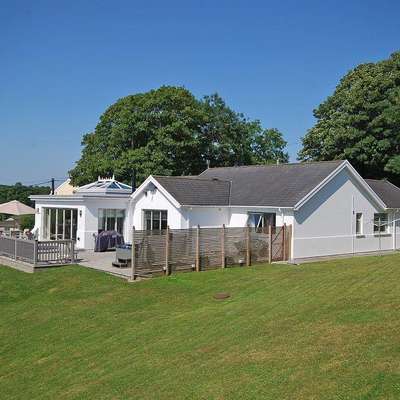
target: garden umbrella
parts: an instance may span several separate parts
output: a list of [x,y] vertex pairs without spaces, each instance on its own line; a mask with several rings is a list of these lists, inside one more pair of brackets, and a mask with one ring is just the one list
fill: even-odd
[[35,209],[32,208],[16,200],[12,200],[12,201],[6,203],[0,204],[0,214],[6,214],[18,216],[31,214],[35,214]]
[[[27,215],[31,214],[35,214],[35,209],[32,208],[16,200],[12,200],[12,201],[6,203],[0,204],[0,214],[5,214],[17,216]],[[17,225],[17,221],[14,221],[14,227],[16,227]],[[20,222],[18,218],[18,227],[19,227]]]

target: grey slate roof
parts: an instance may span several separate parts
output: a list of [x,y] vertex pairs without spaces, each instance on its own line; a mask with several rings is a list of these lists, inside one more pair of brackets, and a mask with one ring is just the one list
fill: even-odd
[[314,162],[272,165],[211,168],[206,170],[197,177],[155,177],[164,188],[182,205],[207,205],[260,206],[292,207],[327,177],[331,173],[345,161]]
[[178,177],[156,176],[154,178],[182,205],[218,205],[225,206],[229,205],[230,182],[226,181],[209,179],[203,179],[196,177]]
[[400,208],[400,188],[389,182],[390,181],[382,180],[364,179],[367,183],[378,196],[385,203],[388,208]]
[[340,160],[336,161],[296,163],[290,164],[216,168],[207,169],[199,176],[203,178],[216,178],[232,182],[230,202],[231,205],[245,206],[265,206],[292,207],[320,183],[344,161]]

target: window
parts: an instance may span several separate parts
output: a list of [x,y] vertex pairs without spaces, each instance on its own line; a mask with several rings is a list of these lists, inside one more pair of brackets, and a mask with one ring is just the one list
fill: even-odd
[[362,213],[356,213],[356,235],[361,235],[363,234]]
[[388,214],[386,213],[375,213],[374,216],[374,233],[387,233],[388,231]]
[[256,228],[257,230],[261,230],[264,228],[268,228],[269,226],[274,227],[276,226],[276,214],[274,213],[249,213],[248,222],[249,226]]
[[165,210],[145,210],[144,213],[144,224],[145,230],[162,230],[166,229],[168,224],[167,217],[167,211]]
[[125,215],[125,211],[117,209],[98,209],[98,232],[107,231],[116,231],[121,234],[123,234],[123,230]]
[[58,240],[69,239],[76,240],[77,225],[78,213],[77,209],[49,208],[44,208],[44,214],[43,237],[47,240]]

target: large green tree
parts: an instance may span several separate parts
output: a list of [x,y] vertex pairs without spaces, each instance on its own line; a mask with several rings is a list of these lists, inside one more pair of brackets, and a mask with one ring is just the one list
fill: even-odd
[[309,130],[302,140],[304,146],[299,153],[299,160],[317,160],[348,159],[365,177],[376,178],[387,177],[400,184],[400,51],[391,55],[389,59],[374,63],[361,64],[342,78],[334,93],[325,100],[314,112],[317,121],[314,127]]
[[284,162],[289,158],[285,150],[286,143],[278,130],[264,130],[259,121],[250,121],[241,114],[231,110],[217,94],[198,100],[186,88],[164,86],[159,89],[124,97],[108,108],[100,118],[94,132],[84,135],[82,143],[83,147],[81,158],[70,172],[74,184],[80,185],[96,179],[98,175],[114,175],[120,180],[129,181],[133,169],[137,170],[139,181],[143,180],[150,174],[177,175],[188,174],[197,174],[205,169],[207,160],[214,166],[275,162],[277,158]]

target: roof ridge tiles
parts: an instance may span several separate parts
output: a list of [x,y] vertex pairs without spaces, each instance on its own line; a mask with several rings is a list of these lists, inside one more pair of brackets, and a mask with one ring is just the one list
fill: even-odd
[[202,173],[203,173],[208,170],[215,169],[229,169],[227,168],[234,169],[257,168],[278,167],[291,166],[302,165],[319,164],[337,163],[341,163],[346,161],[345,159],[342,159],[338,160],[311,161],[297,162],[291,163],[269,164],[256,164],[250,165],[230,166],[210,167],[203,171]]

